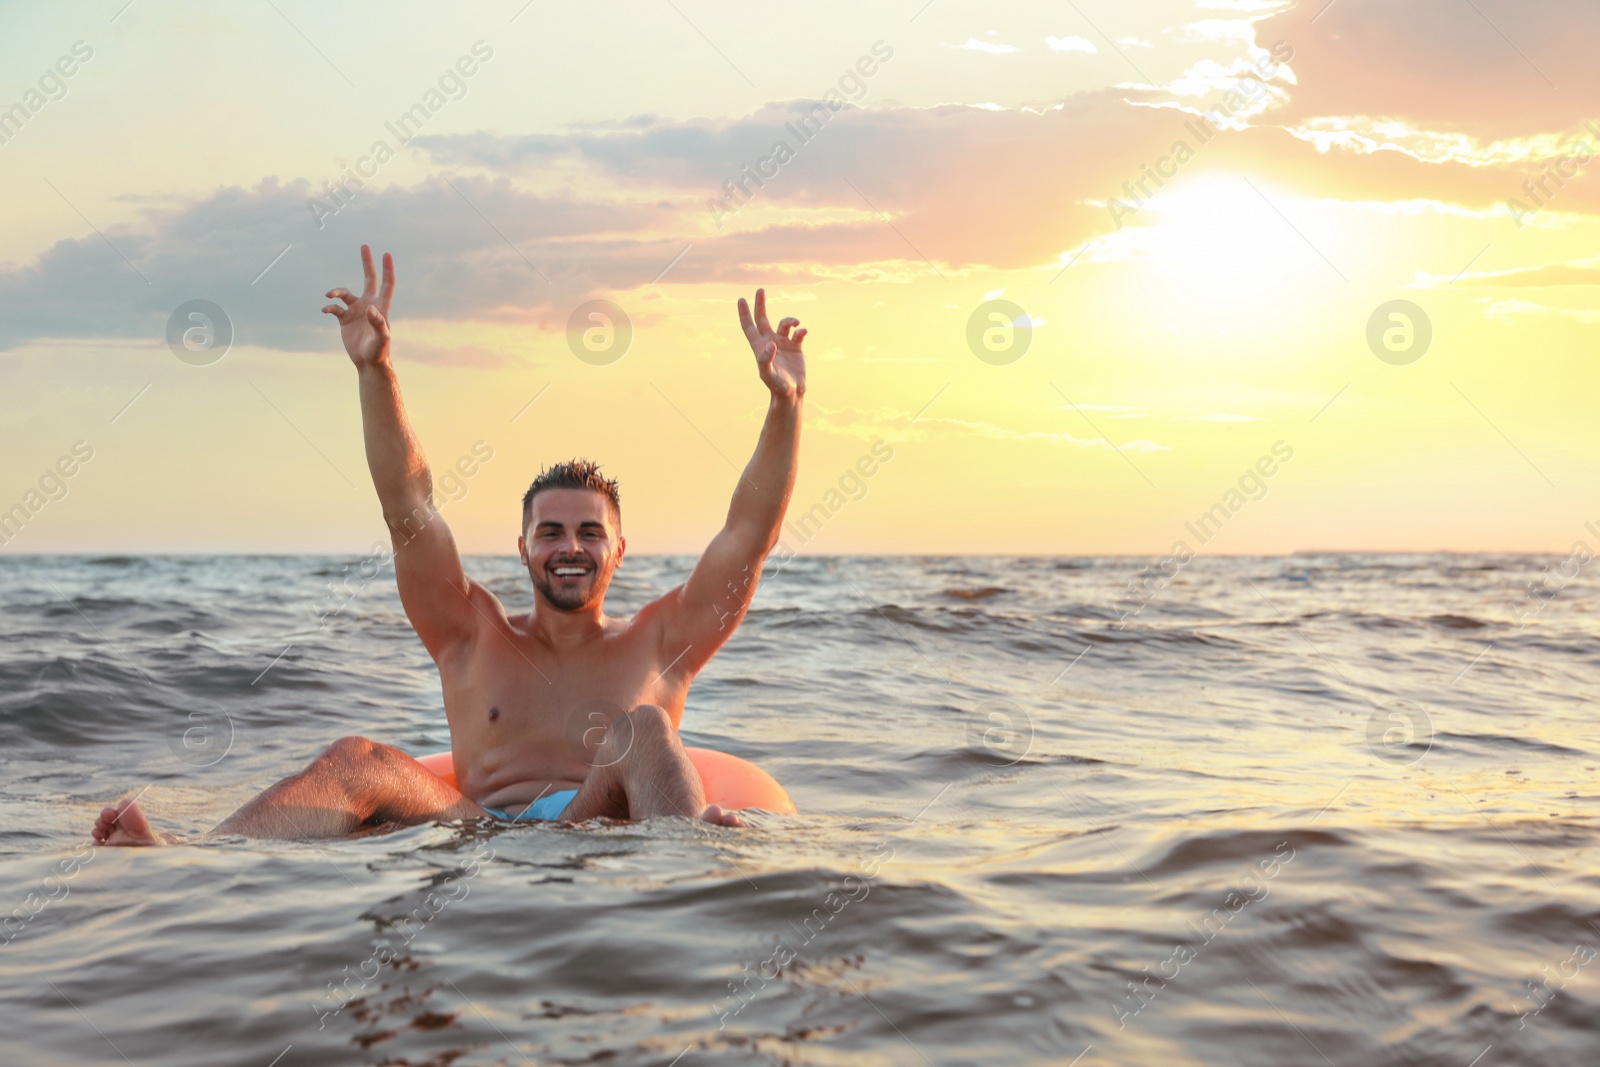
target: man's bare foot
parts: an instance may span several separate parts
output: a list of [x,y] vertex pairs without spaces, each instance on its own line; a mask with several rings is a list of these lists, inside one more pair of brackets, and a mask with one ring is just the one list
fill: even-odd
[[93,838],[98,845],[111,846],[158,846],[170,843],[153,830],[144,814],[133,799],[126,799],[118,802],[116,806],[103,808],[91,832]]
[[746,822],[736,813],[732,811],[724,811],[719,805],[713,804],[708,806],[702,814],[701,819],[713,825],[736,828],[747,826]]

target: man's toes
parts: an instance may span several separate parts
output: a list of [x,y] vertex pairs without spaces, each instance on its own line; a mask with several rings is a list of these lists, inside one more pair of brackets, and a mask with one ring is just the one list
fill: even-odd
[[105,808],[95,826],[94,837],[100,843],[110,845],[158,845],[164,842],[152,829],[147,818],[137,804],[134,798],[119,801],[115,808]]
[[104,843],[109,835],[118,815],[117,808],[107,807],[102,809],[91,831],[92,838],[99,843]]
[[729,827],[743,827],[746,823],[735,812],[723,810],[719,805],[711,804],[705,810],[702,815],[702,820],[714,825]]

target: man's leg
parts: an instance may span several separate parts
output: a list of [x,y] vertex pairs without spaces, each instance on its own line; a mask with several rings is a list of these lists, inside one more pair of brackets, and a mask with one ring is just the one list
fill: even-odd
[[[304,770],[273,785],[239,809],[212,832],[263,838],[314,838],[346,836],[361,827],[389,823],[411,825],[434,820],[450,820],[487,815],[483,809],[400,750],[359,737],[345,737],[334,742]],[[156,845],[166,843],[149,825],[136,803],[126,802],[103,810],[92,832],[97,843],[107,845]]]
[[560,818],[566,822],[579,822],[598,817],[638,819],[672,815],[697,818],[720,825],[739,826],[744,822],[734,813],[724,812],[716,805],[707,806],[701,778],[688,756],[666,710],[654,705],[642,705],[614,720],[596,751],[590,774]]

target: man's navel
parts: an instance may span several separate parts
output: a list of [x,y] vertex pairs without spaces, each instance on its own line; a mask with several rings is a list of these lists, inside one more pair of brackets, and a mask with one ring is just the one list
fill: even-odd
[[499,708],[492,705],[488,711],[488,717],[491,722],[499,719]]

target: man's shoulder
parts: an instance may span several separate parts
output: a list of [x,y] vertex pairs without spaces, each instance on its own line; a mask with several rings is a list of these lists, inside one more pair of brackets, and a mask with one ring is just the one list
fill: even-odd
[[638,639],[662,639],[673,629],[678,617],[683,586],[680,584],[642,605],[630,616],[607,616],[607,637],[628,637]]
[[641,627],[663,624],[682,605],[682,594],[686,585],[680,583],[642,606],[628,621],[630,626]]
[[466,599],[480,620],[485,621],[495,620],[505,622],[512,618],[506,611],[501,601],[485,584],[469,576],[466,582]]
[[467,577],[465,594],[458,589],[454,595],[460,595],[469,609],[465,617],[466,624],[449,644],[433,652],[435,660],[442,666],[445,658],[455,659],[474,648],[490,630],[504,631],[517,626],[516,616],[509,616],[499,598],[478,580]]

